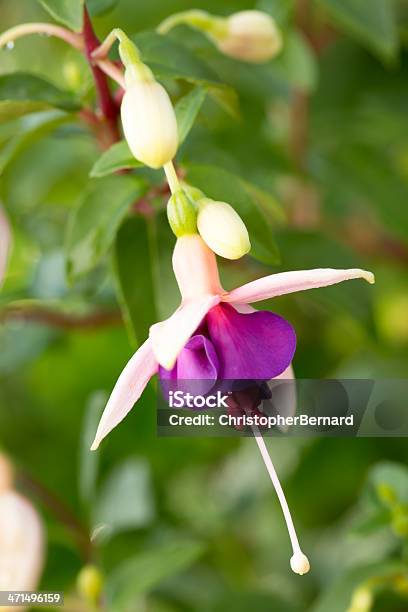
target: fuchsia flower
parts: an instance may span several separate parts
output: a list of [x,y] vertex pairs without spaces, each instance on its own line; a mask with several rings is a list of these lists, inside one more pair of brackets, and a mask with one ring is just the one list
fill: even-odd
[[[296,346],[296,338],[294,328],[282,317],[267,311],[255,311],[249,304],[293,292],[332,285],[346,280],[362,278],[373,284],[373,273],[359,269],[340,270],[332,269],[319,269],[278,273],[253,281],[227,293],[221,286],[215,255],[198,234],[187,234],[177,239],[173,255],[173,267],[182,297],[181,305],[170,318],[151,327],[149,337],[129,361],[118,380],[100,421],[92,450],[96,450],[104,437],[126,416],[140,396],[151,377],[158,372],[162,380],[201,380],[205,381],[230,380],[269,380],[276,377],[284,378],[293,377],[291,365]],[[259,429],[254,425],[253,433],[271,479],[277,492],[287,524],[293,550],[291,566],[296,573],[303,574],[309,570],[308,558],[301,551],[283,491]]]
[[181,305],[170,318],[151,327],[150,336],[131,358],[117,381],[101,419],[92,448],[96,450],[102,440],[117,424],[121,422],[139,398],[151,377],[158,371],[163,378],[196,379],[258,379],[269,380],[286,372],[290,366],[296,348],[296,337],[293,327],[281,317],[268,311],[254,311],[248,304],[298,291],[327,286],[351,279],[362,278],[373,284],[374,278],[372,273],[359,269],[338,270],[334,269],[319,269],[278,273],[251,282],[229,292],[221,287],[215,256],[197,233],[178,238],[173,255],[173,267],[182,297]]

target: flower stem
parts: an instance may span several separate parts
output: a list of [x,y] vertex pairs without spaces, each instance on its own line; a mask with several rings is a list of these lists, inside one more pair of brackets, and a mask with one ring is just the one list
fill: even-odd
[[45,307],[23,302],[17,302],[11,304],[5,308],[0,310],[0,324],[9,321],[18,321],[31,322],[61,329],[75,329],[92,330],[109,326],[119,325],[122,321],[120,312],[115,310],[98,310],[82,315],[72,313],[62,312]]
[[79,550],[84,561],[88,563],[92,560],[93,554],[93,548],[87,528],[80,522],[69,507],[53,492],[47,488],[31,474],[21,468],[17,473],[17,481],[22,487],[33,495],[37,497],[72,534],[76,541]]
[[117,39],[117,34],[115,30],[112,30],[107,36],[101,44],[93,50],[92,54],[92,58],[95,60],[103,59],[106,58],[111,48]]
[[99,40],[96,36],[86,7],[84,7],[84,14],[83,37],[85,45],[85,52],[94,77],[95,84],[99,98],[101,110],[110,131],[112,142],[116,142],[120,139],[117,121],[119,110],[117,105],[113,99],[105,73],[97,65],[93,64],[92,51],[99,46]]
[[117,67],[114,63],[109,60],[105,59],[106,60],[98,60],[97,63],[98,67],[108,76],[113,80],[123,89],[125,89],[125,81],[123,73],[121,69]]
[[163,167],[171,193],[173,194],[180,190],[180,183],[172,161],[171,161],[166,164]]
[[293,556],[291,559],[291,566],[294,572],[301,574],[308,572],[310,567],[307,559],[301,550],[289,507],[282,487],[263,438],[258,427],[255,425],[251,426],[257,444],[263,460],[273,485],[276,491],[282,510],[286,523],[293,551]]
[[0,49],[10,43],[14,42],[17,39],[32,34],[44,34],[62,39],[73,47],[81,51],[84,51],[84,44],[81,36],[63,27],[47,23],[36,22],[18,25],[4,32],[0,36]]

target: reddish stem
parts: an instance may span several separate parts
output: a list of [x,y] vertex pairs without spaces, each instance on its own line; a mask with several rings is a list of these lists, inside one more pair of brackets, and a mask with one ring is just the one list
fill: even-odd
[[106,122],[108,128],[110,140],[110,144],[119,140],[120,136],[117,121],[119,110],[118,106],[114,99],[110,90],[108,81],[103,71],[97,66],[93,62],[91,54],[93,50],[99,46],[100,42],[95,33],[86,7],[84,7],[84,17],[83,36],[85,47],[85,53],[94,77],[95,84],[98,94],[101,112]]
[[72,314],[55,311],[49,308],[38,306],[15,306],[11,305],[0,312],[0,323],[9,320],[16,320],[36,323],[63,329],[83,329],[91,330],[109,326],[114,326],[121,323],[121,317],[120,312],[115,310],[97,311],[82,315]]
[[93,557],[92,543],[89,536],[87,528],[79,521],[68,506],[58,497],[30,474],[24,470],[20,469],[17,475],[17,479],[21,486],[31,494],[37,497],[53,514],[56,518],[70,530],[76,541],[78,548],[85,563],[89,563]]

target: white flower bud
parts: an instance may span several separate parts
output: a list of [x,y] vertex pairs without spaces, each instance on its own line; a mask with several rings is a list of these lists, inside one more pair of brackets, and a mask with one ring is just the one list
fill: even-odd
[[265,62],[276,56],[282,46],[282,40],[280,32],[275,22],[271,16],[263,12],[255,10],[248,10],[233,14],[227,20],[227,31],[226,35],[214,40],[219,48],[225,54],[237,59],[255,63],[260,63]]
[[2,488],[0,492],[0,591],[17,590],[33,590],[37,587],[43,565],[44,553],[44,540],[42,524],[38,515],[31,503],[12,489],[11,468],[3,456],[1,466],[2,472]]
[[247,253],[251,247],[247,228],[238,213],[227,203],[204,198],[197,203],[199,208],[197,219],[197,225],[200,235],[209,247],[217,254],[225,258],[233,260],[241,257]]
[[154,168],[158,168],[171,161],[177,152],[178,144],[178,131],[175,113],[169,97],[163,86],[154,80],[131,78],[123,98],[121,108],[121,115],[124,134],[133,155],[139,160],[148,166]]

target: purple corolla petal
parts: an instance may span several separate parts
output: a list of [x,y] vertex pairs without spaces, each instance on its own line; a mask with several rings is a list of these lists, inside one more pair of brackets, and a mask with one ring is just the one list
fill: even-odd
[[304,290],[328,286],[348,280],[360,278],[363,278],[371,284],[375,282],[374,275],[370,272],[359,269],[328,269],[317,269],[286,272],[270,275],[246,284],[226,294],[222,299],[227,302],[235,304],[241,304],[252,303],[282,295]]
[[223,379],[243,379],[268,380],[281,374],[290,364],[294,355],[296,346],[296,336],[293,327],[284,319],[276,314],[265,311],[258,311],[247,314],[241,314],[228,304],[220,304],[212,309],[207,315],[206,320],[209,334],[219,359],[219,377]]
[[150,337],[154,354],[158,363],[163,367],[169,370],[173,368],[177,358],[187,342],[197,329],[207,313],[212,307],[219,303],[220,299],[219,295],[204,295],[193,301],[189,301],[182,304],[178,310],[170,317],[164,321],[154,324],[150,329]]
[[127,364],[121,374],[112,392],[100,421],[94,441],[91,450],[96,450],[104,437],[125,418],[128,413],[139,398],[150,379],[157,371],[158,365],[153,353],[150,340],[148,338],[139,348]]
[[196,334],[187,343],[179,355],[176,364],[170,372],[164,368],[160,367],[159,371],[164,393],[166,396],[169,390],[180,390],[196,394],[205,394],[210,391],[218,377],[218,358],[214,348],[210,340],[202,334]]

